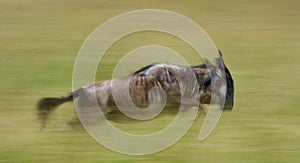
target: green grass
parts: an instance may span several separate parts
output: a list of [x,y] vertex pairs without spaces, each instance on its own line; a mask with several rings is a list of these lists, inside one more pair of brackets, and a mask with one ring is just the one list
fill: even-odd
[[[0,0],[0,7],[0,113],[0,162],[152,162],[156,161],[161,162],[298,162],[300,149],[300,129],[299,125],[300,105],[300,68],[299,64],[300,58],[300,4],[298,0],[272,1],[238,1],[234,0],[222,1],[155,1],[108,1],[90,0],[86,1],[72,0],[51,1],[47,0]],[[197,140],[203,117],[198,118],[186,136],[173,146],[159,153],[143,156],[131,156],[115,153],[101,146],[92,139],[81,126],[71,130],[61,129],[60,124],[76,118],[73,103],[65,104],[53,114],[47,127],[44,131],[40,132],[35,110],[35,105],[38,99],[45,96],[63,96],[71,90],[73,65],[78,51],[86,37],[99,25],[112,17],[125,12],[144,8],[157,8],[175,11],[192,19],[203,27],[224,54],[225,62],[230,69],[234,78],[236,89],[234,110],[223,114],[214,132],[204,141]],[[137,47],[154,43],[170,47],[187,58],[192,65],[201,61],[188,46],[176,38],[160,33],[145,32],[134,34],[122,39],[110,48],[99,67],[96,79],[109,79],[117,60],[123,55]],[[171,113],[165,113],[152,121],[136,123],[124,119],[119,120],[117,115],[114,124],[122,129],[135,133],[146,133],[158,130],[173,119],[175,114]]]

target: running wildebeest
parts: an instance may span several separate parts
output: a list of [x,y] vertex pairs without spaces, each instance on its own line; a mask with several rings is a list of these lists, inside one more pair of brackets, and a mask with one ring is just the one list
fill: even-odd
[[[149,93],[152,87],[158,86],[165,91],[167,98],[167,103],[175,104],[179,104],[182,102],[186,105],[192,106],[198,104],[199,109],[203,109],[203,104],[210,104],[212,96],[211,85],[212,78],[219,75],[217,74],[218,69],[223,69],[225,74],[227,86],[224,92],[225,101],[223,110],[232,110],[234,101],[234,81],[228,69],[223,61],[221,52],[219,51],[220,56],[217,59],[217,66],[210,66],[203,64],[190,67],[181,67],[164,63],[149,65],[144,67],[131,74],[127,77],[97,82],[87,86],[85,86],[73,92],[69,96],[63,97],[49,97],[43,98],[38,102],[37,107],[39,117],[43,124],[45,124],[50,112],[61,104],[69,101],[73,101],[74,98],[78,98],[83,93],[87,93],[91,92],[96,94],[97,102],[104,114],[111,112],[110,106],[115,106],[116,104],[113,96],[111,84],[114,83],[121,85],[130,79],[129,86],[129,94],[134,105],[141,107],[147,107],[153,100]],[[178,80],[178,76],[182,76],[182,80],[189,69],[194,75],[199,89],[198,92],[198,101],[193,101],[193,98],[186,97],[182,97],[182,94],[180,84]]]

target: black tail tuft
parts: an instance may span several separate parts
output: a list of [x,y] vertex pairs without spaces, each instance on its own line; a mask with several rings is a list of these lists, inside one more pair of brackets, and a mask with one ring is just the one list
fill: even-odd
[[66,102],[74,100],[73,99],[73,94],[70,95],[66,97],[57,98],[51,97],[44,98],[40,99],[37,105],[38,116],[40,121],[41,121],[41,128],[44,128],[51,112],[51,111],[55,110],[55,108],[62,104]]

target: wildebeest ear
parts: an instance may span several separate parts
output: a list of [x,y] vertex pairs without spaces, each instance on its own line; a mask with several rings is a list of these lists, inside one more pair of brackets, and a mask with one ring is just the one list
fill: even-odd
[[223,55],[221,51],[219,50],[218,49],[219,56],[216,60],[216,66],[221,69],[224,69]]
[[222,58],[223,56],[223,55],[221,51],[219,50],[218,49],[219,57]]
[[218,51],[219,55],[217,56],[213,62],[214,62],[213,64],[212,61],[209,60],[205,58],[204,59],[205,64],[207,68],[211,70],[224,69],[225,66],[224,65],[222,52],[219,50]]

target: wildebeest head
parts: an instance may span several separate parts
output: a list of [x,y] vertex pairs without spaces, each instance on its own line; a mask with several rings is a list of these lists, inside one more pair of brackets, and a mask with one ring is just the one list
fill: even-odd
[[[224,97],[225,99],[223,110],[232,110],[234,103],[234,82],[230,72],[226,65],[224,63],[222,58],[222,54],[219,50],[220,57],[216,59],[216,65],[211,64],[208,60],[205,64],[197,66],[193,66],[192,68],[197,77],[200,88],[201,97],[200,98],[200,102],[203,104],[210,104],[211,102],[212,95],[212,91],[216,94],[216,97]],[[221,77],[224,77],[226,80],[226,88],[222,83]],[[216,84],[215,90],[212,90],[211,83],[212,84]],[[219,100],[214,101],[218,103]]]
[[226,94],[225,101],[224,105],[223,110],[232,110],[234,103],[234,83],[233,79],[229,70],[225,64],[223,60],[221,51],[219,51],[219,55],[220,55],[218,59],[217,60],[217,69],[218,69],[225,73],[226,83]]
[[228,69],[224,63],[226,76],[227,89],[225,102],[224,107],[223,109],[226,110],[232,110],[234,103],[234,82],[232,77]]

